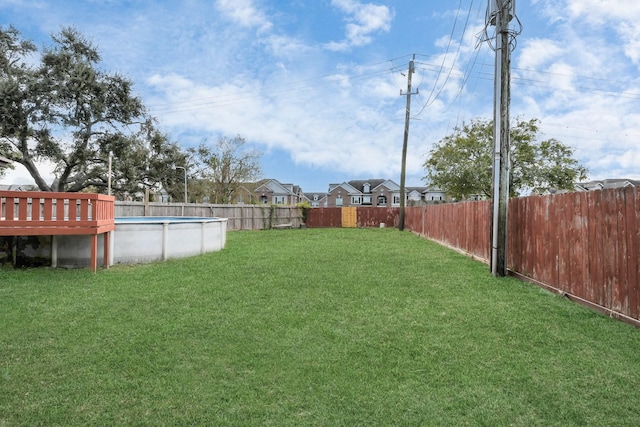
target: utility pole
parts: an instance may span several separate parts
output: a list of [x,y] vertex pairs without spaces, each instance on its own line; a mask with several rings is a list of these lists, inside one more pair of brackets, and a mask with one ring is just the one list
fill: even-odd
[[405,95],[400,89],[400,96],[406,95],[406,109],[405,124],[403,145],[402,154],[401,177],[400,180],[400,201],[399,224],[399,230],[404,231],[405,216],[406,192],[405,186],[406,178],[406,161],[410,119],[411,97],[414,94],[418,94],[419,92],[412,93],[412,75],[415,71],[414,65],[415,55],[414,53],[413,58],[409,63],[409,66],[407,78],[408,81],[407,86],[407,92]]
[[494,148],[492,212],[493,216],[491,231],[492,250],[491,255],[491,271],[494,276],[507,276],[507,241],[509,185],[510,177],[510,147],[509,132],[510,128],[509,115],[510,91],[510,52],[511,54],[509,23],[515,14],[515,0],[489,0],[490,18],[489,24],[496,26],[496,49],[494,91]]

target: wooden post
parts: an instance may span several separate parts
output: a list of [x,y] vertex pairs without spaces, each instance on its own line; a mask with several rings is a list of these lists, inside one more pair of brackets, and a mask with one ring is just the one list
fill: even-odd
[[110,265],[110,240],[111,232],[109,231],[104,233],[103,234],[104,238],[103,239],[103,263],[105,268],[108,268]]
[[97,240],[97,234],[92,234],[91,237],[91,257],[90,261],[91,269],[94,273],[97,272],[97,245],[98,247]]
[[52,235],[51,250],[51,267],[56,269],[57,265],[58,251],[57,252],[58,247],[57,242],[57,237],[56,235]]
[[497,2],[498,8],[496,16],[496,52],[494,94],[494,152],[492,206],[493,218],[491,226],[491,238],[492,246],[490,263],[492,275],[501,277],[507,275],[508,206],[510,169],[509,113],[510,93],[510,60],[509,21],[512,17],[509,12],[512,5],[511,0],[503,0]]

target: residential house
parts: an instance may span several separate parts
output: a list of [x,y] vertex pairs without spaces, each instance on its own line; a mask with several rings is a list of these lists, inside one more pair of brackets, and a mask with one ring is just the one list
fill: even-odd
[[448,200],[445,191],[436,188],[424,187],[405,187],[406,197],[406,202],[408,206],[424,204],[443,203]]
[[256,201],[261,204],[288,205],[293,205],[305,201],[306,197],[298,185],[281,183],[277,180],[273,179],[265,179],[256,183],[253,193]]
[[[341,207],[339,206],[373,206],[396,207],[400,207],[400,186],[392,180],[378,179],[370,179],[368,180],[354,180],[338,184],[330,184],[325,204],[319,206]],[[441,203],[449,200],[445,192],[437,188],[423,187],[405,187],[406,206],[411,206],[424,204]]]
[[604,180],[597,180],[584,183],[577,183],[575,187],[576,191],[580,192],[587,191],[592,191],[605,189],[622,188],[630,186],[640,186],[640,180],[624,179],[606,179]]
[[426,189],[423,187],[405,187],[406,203],[409,206],[421,204],[423,200],[423,191]]
[[257,183],[244,183],[237,188],[234,197],[234,204],[254,204],[258,203],[258,198],[255,192],[257,186],[261,184],[261,181]]
[[[275,204],[294,205],[307,199],[299,186],[291,184],[284,184],[274,179],[263,179],[256,182],[247,182],[239,183],[235,189],[231,204]],[[220,203],[208,195],[204,195],[199,202],[206,203]],[[195,182],[205,187],[205,194],[207,190],[207,180],[201,180]]]
[[391,180],[379,179],[371,179],[367,180],[354,180],[337,184],[330,184],[325,207],[371,206],[388,207],[398,207],[400,204],[400,186]]
[[311,207],[326,207],[327,205],[327,194],[325,193],[304,193],[305,201],[309,203]]

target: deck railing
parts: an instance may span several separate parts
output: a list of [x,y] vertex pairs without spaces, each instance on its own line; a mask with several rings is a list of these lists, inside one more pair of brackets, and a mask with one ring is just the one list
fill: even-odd
[[115,212],[113,196],[83,193],[43,192],[0,191],[0,235],[37,235],[98,234],[113,230]]
[[[109,258],[110,232],[115,229],[115,198],[111,196],[83,193],[45,192],[0,191],[0,236],[85,235],[91,235],[91,250],[90,259],[91,269],[95,272],[97,268],[97,247],[99,234],[104,234],[104,257],[105,267],[108,266]],[[53,237],[52,252],[52,266],[57,266],[57,246],[55,237]]]

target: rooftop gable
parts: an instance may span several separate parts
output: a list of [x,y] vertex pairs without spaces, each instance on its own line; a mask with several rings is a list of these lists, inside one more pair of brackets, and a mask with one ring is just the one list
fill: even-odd
[[256,188],[255,192],[262,191],[267,191],[271,192],[275,194],[286,194],[288,195],[293,194],[293,184],[282,184],[278,181],[274,179],[268,179],[262,181]]
[[587,182],[581,183],[577,183],[575,186],[578,191],[596,190],[605,189],[622,188],[630,186],[640,186],[640,181],[630,179],[622,178],[620,179],[613,179],[595,180]]
[[400,186],[398,184],[391,180],[384,180],[378,185],[373,188],[372,191],[377,191],[383,188],[385,188],[389,191],[398,191],[400,190]]
[[340,184],[330,184],[329,189],[329,193],[332,193],[337,190],[341,190],[346,192],[348,194],[361,194],[361,191],[346,182],[344,182]]
[[369,188],[369,192],[370,192],[385,181],[384,179],[369,179],[367,180],[352,180],[348,182],[351,186],[357,189],[361,192],[365,192],[365,185],[368,184],[370,189]]

